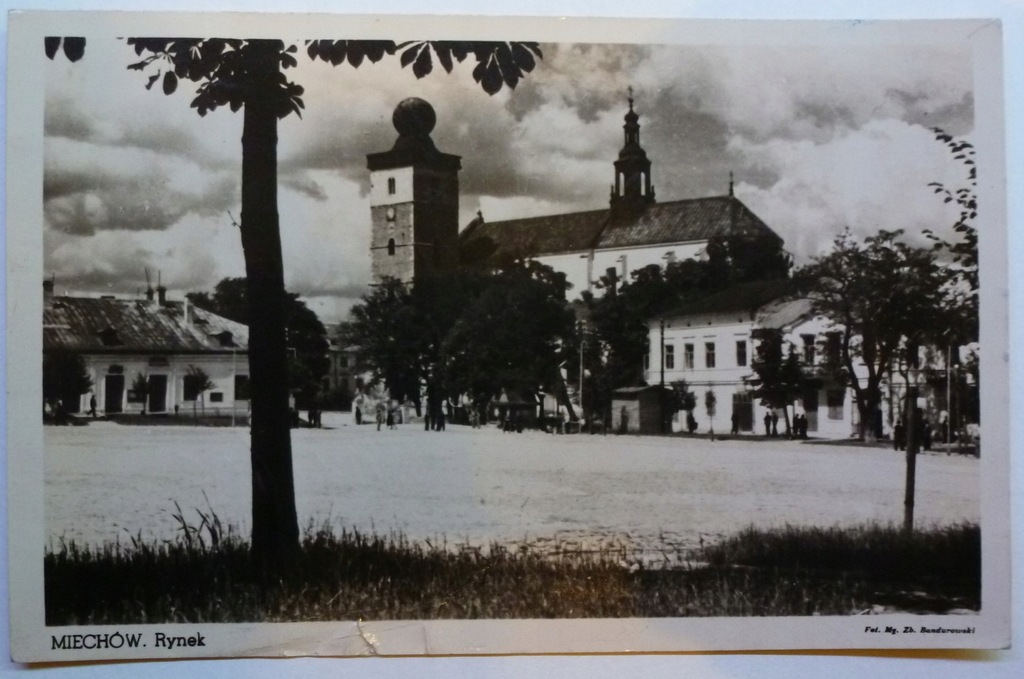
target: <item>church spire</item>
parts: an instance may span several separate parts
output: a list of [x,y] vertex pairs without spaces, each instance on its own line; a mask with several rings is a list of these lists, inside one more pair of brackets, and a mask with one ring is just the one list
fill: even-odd
[[634,110],[633,87],[628,87],[628,102],[629,108],[624,118],[624,144],[615,163],[615,183],[613,187],[610,201],[613,211],[636,209],[655,202],[654,188],[651,179],[651,163],[640,143],[640,133],[639,116]]

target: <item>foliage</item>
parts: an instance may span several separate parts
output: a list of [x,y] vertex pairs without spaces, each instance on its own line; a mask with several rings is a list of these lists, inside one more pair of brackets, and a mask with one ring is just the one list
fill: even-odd
[[517,262],[493,271],[453,271],[420,278],[411,287],[394,280],[385,281],[353,308],[344,340],[360,348],[360,358],[386,386],[392,398],[418,403],[425,388],[433,406],[438,407],[442,398],[468,394],[478,406],[484,406],[504,391],[510,395],[533,394],[539,388],[555,388],[561,382],[558,370],[563,340],[573,337],[572,313],[565,307],[565,277],[536,262]]
[[183,378],[184,386],[185,400],[201,400],[205,392],[215,387],[208,374],[200,367],[189,365],[186,374]]
[[671,413],[682,411],[690,412],[696,408],[697,403],[696,396],[690,389],[689,385],[686,380],[679,380],[671,383],[670,401],[668,411]]
[[977,184],[974,146],[964,140],[956,139],[939,128],[931,128],[938,140],[946,145],[956,160],[962,163],[967,169],[967,185],[956,189],[951,189],[939,182],[930,183],[936,194],[942,195],[946,203],[955,202],[960,210],[957,220],[953,225],[953,231],[960,236],[958,240],[951,242],[939,237],[931,231],[926,232],[935,242],[935,248],[949,252],[956,267],[958,279],[965,283],[976,304],[979,285],[978,275],[979,271],[978,233],[974,223],[977,216]]
[[138,372],[132,381],[130,388],[135,402],[142,404],[142,411],[144,415],[148,404],[149,385],[147,377],[142,372]]
[[229,526],[224,526],[212,511],[198,511],[199,525],[188,523],[179,507],[173,515],[182,529],[173,542],[149,542],[132,535],[126,543],[93,548],[67,541],[45,551],[43,568],[47,625],[100,624],[432,619],[625,618],[630,617],[852,615],[880,606],[906,611],[943,613],[953,609],[980,610],[980,530],[975,524],[920,531],[909,535],[890,527],[749,529],[692,553],[670,544],[660,550],[665,563],[651,567],[612,545],[596,552],[565,547],[546,552],[528,547],[514,549],[498,544],[483,547],[443,542],[414,543],[399,535],[382,536],[324,525],[308,527],[302,537],[296,575],[265,588],[250,566],[249,545]]
[[[873,435],[870,427],[882,402],[881,383],[886,374],[898,361],[908,343],[917,344],[940,338],[947,326],[946,297],[948,271],[940,266],[933,250],[911,247],[902,241],[902,231],[882,231],[859,244],[848,229],[834,239],[832,251],[819,257],[797,273],[811,300],[814,313],[829,319],[840,336],[839,348],[842,365],[848,377],[849,386],[856,392],[862,437]],[[863,363],[865,375],[859,380],[853,365]]]
[[61,400],[66,406],[78,402],[80,396],[91,391],[93,383],[89,375],[84,361],[81,355],[60,349],[43,351],[43,377],[42,384],[44,400],[53,407]]
[[709,389],[705,392],[704,399],[705,407],[709,418],[713,419],[716,414],[717,397],[714,391]]
[[465,307],[445,339],[444,346],[447,361],[445,365],[447,386],[450,392],[470,394],[475,404],[481,406],[495,399],[504,391],[511,396],[533,394],[540,388],[561,393],[561,377],[558,365],[563,361],[562,346],[574,337],[574,316],[565,303],[566,284],[564,275],[536,262],[529,261],[508,266],[486,278],[479,295]]
[[590,309],[595,332],[602,349],[600,360],[589,366],[595,384],[591,392],[596,410],[605,411],[610,405],[612,392],[617,388],[640,384],[644,378],[640,369],[648,352],[648,321],[680,305],[740,283],[762,280],[788,279],[791,263],[779,240],[773,237],[753,238],[741,236],[711,238],[707,247],[705,260],[688,259],[672,262],[663,267],[652,265],[633,271],[630,281],[621,281],[614,276],[603,276],[598,285],[608,291],[602,297],[584,296],[584,301]]
[[790,345],[787,352],[782,332],[776,329],[762,329],[756,332],[757,345],[751,366],[756,376],[751,381],[754,396],[760,399],[761,404],[771,408],[783,409],[787,430],[790,425],[787,407],[792,405],[794,398],[803,390],[806,380],[803,367],[794,347]]

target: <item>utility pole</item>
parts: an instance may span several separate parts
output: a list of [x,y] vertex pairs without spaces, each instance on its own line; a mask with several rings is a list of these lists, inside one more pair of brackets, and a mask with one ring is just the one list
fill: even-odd
[[906,402],[907,438],[905,491],[904,506],[904,532],[909,535],[913,532],[915,484],[916,480],[916,459],[920,443],[917,408],[918,390],[917,382],[918,360],[918,352],[916,343],[909,343],[907,348],[908,378]]

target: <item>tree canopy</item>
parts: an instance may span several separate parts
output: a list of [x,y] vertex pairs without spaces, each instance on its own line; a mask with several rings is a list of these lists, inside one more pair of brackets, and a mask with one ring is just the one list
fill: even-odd
[[385,281],[353,308],[344,339],[359,348],[362,361],[387,388],[392,398],[418,403],[424,388],[429,397],[428,410],[439,408],[441,399],[468,395],[477,407],[484,406],[504,392],[515,395],[534,395],[538,389],[561,390],[561,377],[558,369],[574,333],[573,316],[565,301],[566,284],[564,276],[537,262],[516,262],[494,270],[458,270],[421,277],[411,287],[394,280]]
[[[881,231],[859,243],[847,229],[834,240],[831,252],[819,257],[798,272],[798,278],[811,299],[814,313],[829,319],[839,334],[840,360],[857,399],[862,435],[869,437],[882,401],[881,385],[888,372],[901,358],[901,353],[907,346],[941,338],[946,330],[948,317],[945,293],[947,289],[949,272],[939,264],[933,250],[913,247],[902,241],[903,231]],[[861,380],[854,366],[859,362],[863,364],[864,376]]]

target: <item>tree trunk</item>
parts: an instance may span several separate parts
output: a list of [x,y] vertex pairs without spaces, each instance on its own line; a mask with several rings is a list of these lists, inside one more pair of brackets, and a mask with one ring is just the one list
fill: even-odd
[[292,563],[299,547],[290,438],[288,361],[285,337],[285,293],[281,242],[277,204],[277,123],[274,76],[279,72],[278,50],[275,42],[257,40],[250,43],[253,52],[250,64],[255,73],[252,91],[244,106],[241,233],[247,276],[250,381],[251,387],[252,554],[255,566],[268,575],[283,573]]

